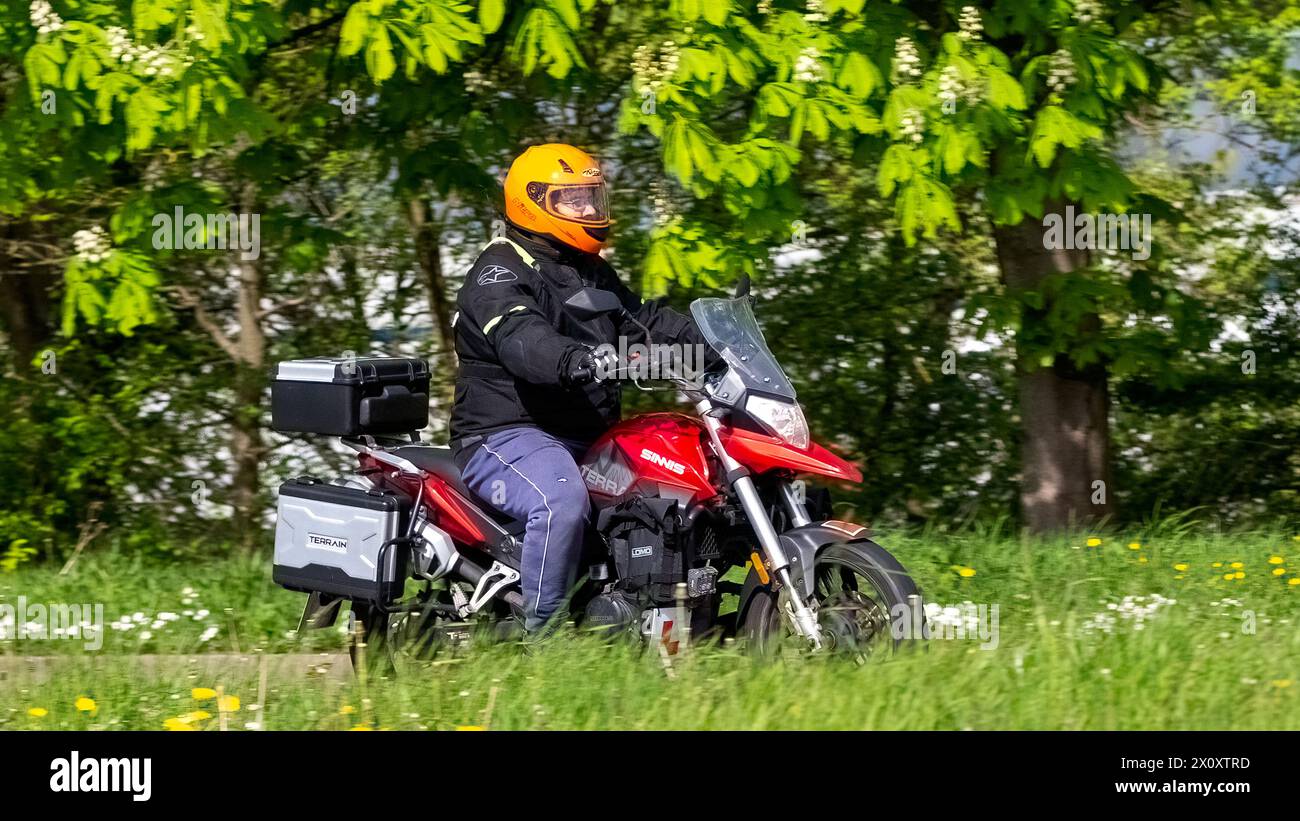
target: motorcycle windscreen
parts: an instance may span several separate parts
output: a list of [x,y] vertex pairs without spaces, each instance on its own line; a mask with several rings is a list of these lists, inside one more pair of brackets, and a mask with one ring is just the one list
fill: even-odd
[[739,375],[746,387],[766,394],[794,400],[795,390],[766,344],[747,297],[729,298],[700,298],[691,303],[690,310],[704,338],[722,356],[734,373]]

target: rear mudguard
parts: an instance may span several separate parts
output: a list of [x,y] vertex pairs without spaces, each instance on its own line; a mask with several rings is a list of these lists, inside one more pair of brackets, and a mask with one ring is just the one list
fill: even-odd
[[[815,582],[813,570],[817,553],[826,546],[832,544],[868,540],[871,533],[866,527],[836,520],[828,520],[790,529],[779,535],[779,540],[790,562],[790,573],[795,586],[805,598],[813,595]],[[759,591],[767,587],[762,583],[756,570],[752,567],[743,585],[737,610],[738,618],[737,624],[742,624],[748,608]]]

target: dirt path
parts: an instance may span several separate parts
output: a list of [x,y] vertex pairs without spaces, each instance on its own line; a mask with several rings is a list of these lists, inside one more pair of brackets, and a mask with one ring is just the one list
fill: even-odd
[[292,677],[314,678],[332,681],[344,681],[353,674],[347,653],[302,653],[298,654],[204,654],[182,655],[102,655],[0,656],[0,686],[7,684],[39,684],[64,671],[83,671],[88,668],[117,667],[128,660],[136,672],[147,678],[174,679],[195,674],[204,680],[245,678],[254,679],[260,677],[264,663],[267,676],[273,679]]

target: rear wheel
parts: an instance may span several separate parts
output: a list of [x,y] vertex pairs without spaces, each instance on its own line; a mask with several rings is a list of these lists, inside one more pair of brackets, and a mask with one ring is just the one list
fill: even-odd
[[477,644],[517,640],[522,634],[522,614],[504,601],[495,600],[468,621],[452,617],[452,596],[448,590],[425,590],[415,598],[416,608],[386,614],[370,604],[353,602],[349,625],[349,655],[358,674],[363,664],[371,677],[391,677],[445,653],[460,653]]
[[[817,553],[814,567],[815,581],[814,594],[808,603],[816,612],[823,651],[860,661],[882,651],[889,651],[901,647],[908,634],[907,625],[898,622],[922,607],[919,591],[903,566],[883,548],[869,540],[828,545]],[[793,631],[788,596],[775,592],[770,587],[759,591],[749,604],[743,617],[742,633],[752,647],[768,657],[807,652],[809,643]]]
[[353,602],[348,616],[349,654],[355,672],[359,675],[364,671],[368,677],[391,677],[395,671],[388,635],[390,614],[384,612],[372,604],[361,602]]

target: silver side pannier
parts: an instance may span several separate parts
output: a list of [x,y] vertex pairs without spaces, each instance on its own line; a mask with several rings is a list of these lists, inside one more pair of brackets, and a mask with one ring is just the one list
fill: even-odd
[[289,589],[304,592],[319,592],[344,598],[388,604],[400,598],[408,572],[409,552],[398,543],[405,534],[410,514],[410,500],[391,492],[330,485],[306,476],[280,485],[274,555],[273,581]]

